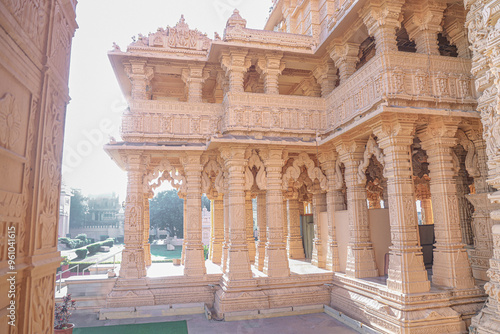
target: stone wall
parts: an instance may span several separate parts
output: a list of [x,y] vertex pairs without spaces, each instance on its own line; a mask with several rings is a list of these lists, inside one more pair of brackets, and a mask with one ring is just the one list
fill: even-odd
[[[55,271],[60,263],[60,254],[57,250],[61,164],[66,105],[69,101],[68,80],[71,42],[76,28],[75,15],[76,0],[60,0],[20,1],[0,0],[0,159],[1,163],[0,186],[0,333],[53,333]],[[8,290],[16,293],[14,298],[8,298]],[[9,245],[16,248],[12,255],[9,251]],[[9,305],[15,305],[15,311],[8,310]],[[13,278],[11,282],[16,284],[9,285],[6,278]],[[7,261],[15,258],[15,263]],[[16,316],[9,318],[10,313]]]

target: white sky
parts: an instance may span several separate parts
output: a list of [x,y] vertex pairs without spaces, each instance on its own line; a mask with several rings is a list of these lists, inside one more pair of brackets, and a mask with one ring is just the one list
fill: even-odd
[[199,30],[213,39],[214,30],[222,36],[225,25],[234,8],[238,8],[242,17],[247,20],[247,27],[262,29],[268,15],[273,0],[93,0],[79,1],[77,8],[77,20],[79,27],[76,32],[73,41],[69,84],[71,100],[67,110],[63,162],[63,179],[66,185],[73,188],[80,188],[86,195],[115,192],[120,195],[120,200],[124,200],[126,191],[126,173],[117,167],[101,147],[109,141],[110,134],[120,141],[119,129],[121,122],[121,113],[127,107],[108,59],[107,52],[115,41],[124,52],[132,37],[140,33],[146,35],[159,27],[174,26],[183,13],[190,28]]

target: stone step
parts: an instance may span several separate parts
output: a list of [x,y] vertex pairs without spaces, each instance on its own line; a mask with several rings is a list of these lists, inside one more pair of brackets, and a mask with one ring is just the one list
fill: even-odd
[[279,308],[274,308],[257,310],[243,311],[228,312],[224,313],[224,321],[233,321],[276,317],[307,314],[316,313],[320,313],[324,312],[323,304],[318,304],[316,305],[312,305],[294,306]]
[[125,307],[117,308],[103,308],[99,310],[99,320],[117,319],[136,318],[142,318],[164,316],[184,315],[193,314],[205,314],[205,303],[188,303],[186,304],[156,305],[150,306]]

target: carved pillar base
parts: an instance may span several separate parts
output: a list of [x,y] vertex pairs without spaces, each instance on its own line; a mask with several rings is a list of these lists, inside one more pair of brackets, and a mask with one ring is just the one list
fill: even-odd
[[491,194],[485,193],[475,194],[466,195],[466,198],[471,202],[474,207],[474,211],[472,224],[474,239],[474,248],[468,250],[473,274],[474,278],[488,281],[487,271],[490,266],[489,261],[493,255],[493,240],[490,232],[495,222],[490,216],[490,213],[495,210],[500,210],[500,204],[491,203],[488,197]]

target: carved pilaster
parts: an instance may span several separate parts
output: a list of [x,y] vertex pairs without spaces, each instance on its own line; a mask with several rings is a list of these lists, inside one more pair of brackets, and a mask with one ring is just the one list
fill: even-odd
[[200,158],[200,153],[187,153],[182,159],[186,181],[186,221],[186,228],[184,232],[185,247],[184,268],[184,274],[188,276],[195,276],[204,275],[206,272],[204,254],[202,242],[201,191],[201,173],[203,169]]
[[266,196],[265,192],[262,192],[257,195],[257,213],[258,235],[258,239],[257,243],[256,250],[255,264],[259,271],[263,271],[264,265],[265,253],[265,249],[267,241],[267,225],[266,202]]
[[328,180],[328,188],[326,196],[328,224],[328,242],[326,258],[326,269],[339,272],[340,268],[335,222],[335,211],[339,210],[339,199],[342,195],[340,189],[337,188],[343,183],[337,181],[339,181],[336,168],[336,159],[338,159],[336,152],[326,152],[318,157],[322,163],[322,166]]
[[435,238],[436,242],[434,251],[433,270],[433,275],[432,279],[434,284],[455,288],[474,288],[474,282],[466,251],[462,241],[455,175],[459,168],[454,161],[454,154],[451,148],[456,145],[458,139],[454,137],[458,126],[452,120],[448,123],[441,119],[433,119],[424,131],[419,132],[419,136],[422,141],[422,148],[427,151],[430,174],[430,187],[434,214]]
[[140,59],[131,59],[129,63],[124,64],[124,69],[131,82],[132,86],[131,93],[131,98],[134,100],[147,100],[151,99],[152,89],[150,85],[152,79],[154,75],[154,70],[152,66],[147,66],[147,61]]
[[494,225],[492,228],[493,235],[492,236],[494,248],[493,251],[493,256],[490,260],[490,268],[488,271],[488,276],[490,280],[484,286],[486,292],[489,296],[487,301],[479,313],[479,314],[472,318],[471,327],[475,329],[477,333],[500,333],[500,250],[500,225]]
[[120,277],[127,278],[141,278],[146,276],[146,261],[144,251],[144,203],[143,180],[145,173],[145,168],[141,154],[132,154],[127,157],[127,169],[128,177],[127,194],[125,212],[125,237],[124,235],[125,248],[122,254],[122,261],[120,269]]
[[341,44],[335,44],[330,52],[330,58],[334,61],[335,65],[339,70],[340,84],[344,83],[356,70],[356,65],[359,60],[358,56],[359,50],[359,44],[355,43],[345,43]]
[[153,194],[144,194],[144,249],[146,266],[151,266],[152,262],[151,255],[151,249],[149,241],[150,219],[150,214],[149,199]]
[[468,40],[466,27],[464,25],[466,13],[463,5],[458,3],[456,4],[450,5],[446,8],[445,13],[445,17],[443,26],[444,32],[450,43],[456,46],[458,53],[458,57],[469,59],[471,58],[471,51],[469,48],[469,44]]
[[222,247],[224,240],[224,208],[223,195],[219,194],[217,198],[211,200],[212,231],[210,243],[210,249],[209,258],[212,262],[217,264],[221,264],[222,254]]
[[301,203],[295,198],[291,198],[287,200],[288,212],[288,227],[287,246],[287,250],[288,258],[295,259],[304,259],[305,257],[300,229],[300,216],[299,207]]
[[290,273],[285,244],[283,241],[283,204],[282,183],[283,153],[283,149],[268,149],[263,152],[263,158],[267,176],[266,203],[267,227],[267,237],[266,250],[263,272],[272,277],[288,277]]
[[314,229],[313,248],[312,253],[311,264],[312,264],[320,268],[326,268],[326,254],[324,254],[322,246],[323,238],[321,231],[320,213],[327,211],[326,194],[319,191],[313,192],[312,201],[313,218],[314,224]]
[[400,27],[399,16],[400,18],[401,9],[404,2],[403,0],[392,0],[372,1],[374,0],[368,2],[359,14],[367,28],[370,35],[375,37],[376,49],[378,53],[384,52],[397,51],[396,36],[396,29]]
[[414,125],[411,121],[405,122],[394,120],[384,120],[380,125],[374,128],[374,132],[378,137],[378,143],[385,156],[385,176],[387,180],[387,184],[389,199],[389,211],[392,246],[390,248],[390,255],[387,284],[389,289],[403,293],[418,293],[430,291],[430,285],[424,265],[423,256],[419,242],[417,214],[414,193],[410,148],[414,138]]
[[415,0],[407,3],[406,19],[403,23],[411,40],[415,40],[417,51],[419,53],[435,55],[439,55],[437,34],[443,30],[441,24],[443,16],[443,13],[446,7],[446,3],[440,2],[433,0]]
[[245,158],[245,147],[241,146],[232,146],[230,147],[224,147],[220,149],[225,166],[228,172],[228,198],[229,240],[227,262],[224,274],[224,280],[228,282],[235,280],[249,279],[252,278],[246,235],[245,192],[245,169],[247,162]]
[[374,249],[371,242],[367,208],[367,198],[365,185],[359,182],[358,177],[358,168],[363,156],[365,141],[348,141],[340,144],[336,149],[339,153],[339,157],[345,166],[345,179],[347,186],[347,205],[349,222],[350,236],[347,251],[346,274],[349,276],[359,278],[379,276],[375,261]]
[[286,64],[282,60],[283,54],[279,52],[274,52],[272,53],[266,53],[264,57],[259,59],[256,65],[262,76],[264,81],[264,90],[266,94],[279,94],[278,78],[284,69]]
[[255,242],[253,234],[253,215],[252,194],[250,191],[246,191],[245,208],[246,230],[246,236],[250,263],[255,263],[256,249]]

